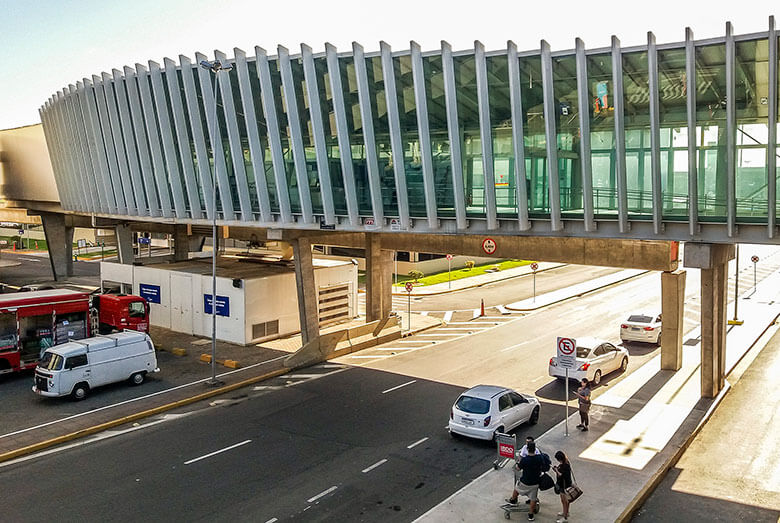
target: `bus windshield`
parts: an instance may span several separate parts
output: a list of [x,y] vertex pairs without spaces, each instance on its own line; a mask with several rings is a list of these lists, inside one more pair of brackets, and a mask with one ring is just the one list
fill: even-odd
[[40,361],[38,367],[43,369],[50,370],[61,370],[63,362],[63,357],[57,354],[47,351],[46,351]]

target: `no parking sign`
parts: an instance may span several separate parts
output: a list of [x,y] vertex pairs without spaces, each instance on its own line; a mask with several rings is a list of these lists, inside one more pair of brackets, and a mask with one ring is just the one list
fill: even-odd
[[572,338],[558,337],[557,340],[557,363],[559,367],[567,369],[572,369],[576,368],[576,340]]

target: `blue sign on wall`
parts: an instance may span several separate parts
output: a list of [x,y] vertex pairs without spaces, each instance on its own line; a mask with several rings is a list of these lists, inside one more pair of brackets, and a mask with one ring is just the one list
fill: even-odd
[[161,302],[161,293],[160,286],[156,285],[143,284],[139,284],[139,295],[148,301],[146,302],[160,304]]
[[[222,316],[229,317],[230,315],[229,297],[217,295],[216,312],[217,315]],[[204,294],[204,313],[210,315],[212,314],[212,294]]]

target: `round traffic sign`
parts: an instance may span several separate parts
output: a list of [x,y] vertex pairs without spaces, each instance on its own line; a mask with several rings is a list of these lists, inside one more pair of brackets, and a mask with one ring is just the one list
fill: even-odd
[[559,352],[565,355],[570,355],[574,353],[575,347],[575,343],[573,339],[569,338],[558,338],[558,348]]
[[413,283],[411,282],[406,282],[405,287],[406,291],[410,293],[412,292],[413,288]]
[[490,255],[496,252],[497,248],[496,241],[491,238],[485,238],[482,243],[482,248],[484,252]]
[[453,256],[451,254],[447,254],[446,257],[447,260],[452,260]]
[[757,263],[759,261],[759,257],[757,255],[753,255],[751,258],[751,260],[753,263]]
[[535,262],[531,264],[531,268],[534,272],[535,271],[539,268],[538,263]]

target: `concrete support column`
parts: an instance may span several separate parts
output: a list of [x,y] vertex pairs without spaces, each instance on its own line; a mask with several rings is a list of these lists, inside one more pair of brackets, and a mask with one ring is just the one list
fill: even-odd
[[311,244],[307,238],[300,238],[292,241],[295,264],[295,270],[300,326],[303,346],[319,337],[319,317],[317,293],[312,259]]
[[671,272],[665,271],[661,273],[662,319],[661,348],[661,369],[675,371],[680,369],[682,364],[682,339],[683,333],[686,273],[683,269]]
[[685,267],[700,267],[701,273],[701,397],[712,398],[718,394],[725,384],[725,363],[727,316],[726,306],[727,300],[727,271],[728,261],[734,258],[734,245],[699,244],[686,243],[684,262]]
[[201,252],[205,237],[202,235],[193,235],[191,225],[176,225],[174,231],[173,237],[174,243],[174,261],[186,261],[189,257],[189,252]]
[[133,239],[133,234],[129,224],[119,224],[115,226],[115,233],[119,263],[124,264],[132,264],[134,260]]
[[57,213],[49,213],[43,212],[41,216],[45,237],[47,243],[52,272],[54,280],[59,281],[73,275],[73,251],[72,247],[73,239],[73,227],[66,226],[65,215]]
[[380,235],[374,234],[366,234],[365,258],[366,262],[366,323],[389,317],[391,311],[392,291],[392,250],[381,249]]

